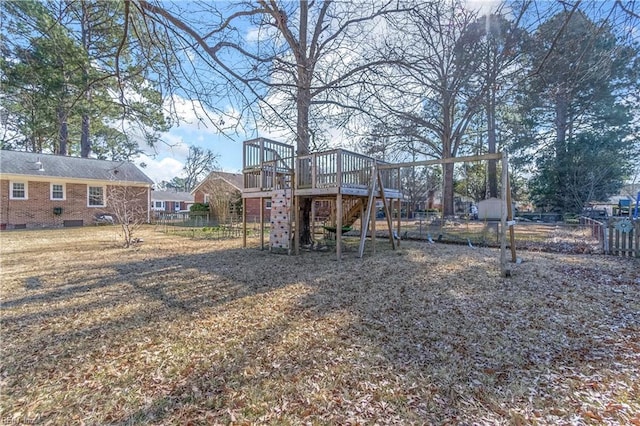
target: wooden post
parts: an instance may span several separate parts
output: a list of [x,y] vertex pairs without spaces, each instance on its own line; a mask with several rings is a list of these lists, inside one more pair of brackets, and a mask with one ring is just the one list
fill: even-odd
[[501,210],[501,222],[500,245],[500,260],[502,276],[507,277],[511,276],[511,272],[507,265],[506,256],[506,238],[507,216],[507,203],[508,181],[507,159],[507,155],[504,150],[502,153],[502,200],[503,206]]
[[315,242],[315,202],[312,198],[311,205],[311,209],[310,215],[311,217],[310,222],[311,241],[312,247],[312,249]]
[[371,216],[371,222],[370,229],[371,235],[372,249],[372,253],[375,254],[376,252],[376,221],[377,217],[376,201],[377,199],[374,195],[373,200],[373,208]]
[[311,188],[315,189],[317,186],[317,180],[316,182],[317,174],[317,165],[316,167],[317,157],[315,153],[310,157],[309,161],[311,162],[311,168],[310,166],[311,172]]
[[[397,229],[398,237],[398,247],[400,246],[401,224],[401,207],[402,207],[400,198],[398,198],[398,209],[399,213],[398,222],[398,231]],[[397,173],[397,177],[396,188],[399,192],[400,191],[402,187],[402,183],[400,167],[396,169]],[[407,212],[408,214],[408,210],[407,208]]]
[[[634,257],[640,257],[640,221],[636,221],[633,232],[635,236],[635,250]],[[640,192],[638,195],[638,200],[640,200]]]
[[342,150],[338,149],[336,153],[336,183],[339,189],[342,187]]
[[391,216],[391,210],[387,199],[385,193],[382,178],[379,169],[377,175],[380,192],[381,197],[385,211],[387,223],[391,245],[394,251],[396,247],[395,240],[393,234],[393,220]]
[[366,210],[361,217],[361,236],[359,248],[359,257],[362,258],[364,253],[364,247],[365,245],[367,226],[371,231],[372,244],[374,244],[375,218],[375,202],[376,184],[377,180],[376,175],[376,162],[374,160],[371,166],[370,177],[370,184],[368,194]]
[[398,219],[397,222],[397,233],[398,237],[397,246],[400,247],[400,242],[401,242],[400,238],[401,232],[401,201],[398,197],[397,202]]
[[246,248],[247,244],[247,239],[246,235],[247,227],[247,223],[246,202],[246,198],[242,198],[242,207],[243,211],[242,215],[243,217],[243,248]]
[[[508,169],[507,172],[507,222],[513,222],[512,200],[511,193],[510,180],[508,176]],[[512,263],[516,263],[517,259],[516,252],[515,242],[514,225],[512,224],[508,226],[509,231],[510,243],[510,247],[512,259]]]
[[342,223],[343,225],[342,216],[343,204],[342,195],[339,191],[336,198],[336,252],[337,260],[341,262],[342,250],[341,244],[342,232]]
[[264,250],[264,199],[261,195],[260,200],[260,240],[261,250]]
[[289,228],[291,232],[294,232],[294,236],[293,240],[294,244],[294,254],[299,256],[300,240],[300,228],[301,230],[300,221],[300,212],[299,210],[301,206],[300,200],[300,196],[293,196],[293,188],[292,190],[292,195],[291,199],[293,204],[291,210],[291,211],[294,216],[293,221],[294,229]]
[[361,234],[363,229],[364,229],[364,233],[366,234],[366,228],[369,224],[364,222],[366,222],[365,217],[365,206],[364,199],[360,197],[360,214],[361,230]]

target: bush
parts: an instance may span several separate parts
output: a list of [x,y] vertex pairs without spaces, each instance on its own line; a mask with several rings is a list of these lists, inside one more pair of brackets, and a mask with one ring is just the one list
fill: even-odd
[[209,210],[209,205],[205,203],[194,203],[190,208],[190,212],[208,212]]

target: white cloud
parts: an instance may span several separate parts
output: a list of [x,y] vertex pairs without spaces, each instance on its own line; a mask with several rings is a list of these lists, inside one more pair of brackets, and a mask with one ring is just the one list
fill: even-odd
[[[273,27],[269,26],[255,26],[249,28],[245,34],[244,38],[246,42],[251,43],[255,43],[264,42],[270,40],[279,40],[281,39],[279,31]],[[280,41],[281,44],[284,41]]]
[[245,131],[241,121],[241,114],[236,109],[229,105],[222,107],[217,111],[213,111],[197,100],[186,99],[175,94],[171,99],[167,101],[165,108],[174,112],[178,117],[180,121],[177,127],[204,134],[215,135],[219,135],[225,132],[238,131]]
[[245,40],[248,42],[257,42],[261,40],[260,34],[264,30],[260,27],[253,27],[248,30],[245,36]]
[[[169,181],[175,177],[181,175],[184,163],[174,158],[167,157],[160,159],[155,159],[144,154],[143,153],[135,162],[147,176],[155,182],[158,183],[164,180]],[[147,165],[143,168],[141,164]]]
[[161,141],[153,147],[148,147],[140,137],[140,148],[144,153],[134,162],[138,165],[143,163],[147,166],[141,169],[154,181],[159,182],[163,180],[168,181],[175,177],[184,177],[183,168],[188,155],[190,146],[197,146],[209,150],[218,155],[218,165],[222,170],[235,172],[240,170],[242,166],[242,146],[239,140],[231,140],[223,135],[221,131],[209,122],[216,119],[218,126],[223,121],[226,128],[238,129],[242,135],[244,128],[240,123],[241,118],[239,112],[229,106],[221,113],[214,113],[206,109],[200,102],[174,96],[172,102],[168,105],[181,120],[178,125],[161,135]]
[[467,9],[477,11],[479,16],[488,15],[496,11],[501,2],[497,0],[467,0],[465,5]]

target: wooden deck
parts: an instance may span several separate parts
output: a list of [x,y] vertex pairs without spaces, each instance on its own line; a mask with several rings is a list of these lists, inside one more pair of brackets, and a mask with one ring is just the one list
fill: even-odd
[[367,197],[378,165],[383,164],[387,167],[380,171],[386,198],[402,198],[400,182],[400,168],[391,168],[386,164],[367,156],[342,149],[337,149],[295,157],[293,146],[262,138],[244,141],[243,164],[244,185],[243,198],[268,197],[273,190],[293,187],[297,196],[322,196],[343,195]]

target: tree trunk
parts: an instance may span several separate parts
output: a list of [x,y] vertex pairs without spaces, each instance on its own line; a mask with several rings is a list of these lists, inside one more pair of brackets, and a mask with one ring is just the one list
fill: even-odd
[[[496,153],[496,129],[495,108],[496,104],[495,97],[495,88],[493,83],[489,89],[487,105],[488,142],[488,153]],[[489,198],[490,197],[498,198],[498,188],[497,181],[498,183],[497,170],[497,160],[489,160],[488,165]]]
[[[310,92],[308,88],[301,88],[298,90],[297,109],[297,155],[304,155],[309,154],[310,137],[308,124],[309,120]],[[305,197],[300,200],[299,207],[299,214],[301,219],[300,223],[301,227],[300,232],[300,244],[304,245],[308,245],[312,243],[310,216],[312,203],[311,198]]]
[[65,111],[63,106],[59,106],[57,110],[58,119],[59,125],[59,146],[57,154],[62,155],[67,155],[68,130],[67,115]]
[[568,177],[566,173],[567,147],[566,137],[568,125],[568,107],[567,96],[564,87],[561,86],[558,90],[556,101],[556,115],[555,120],[556,132],[555,149],[557,177],[557,184],[556,188],[560,190],[556,197],[554,203],[562,212],[568,208],[566,198],[563,194],[566,192],[561,189],[566,187]]
[[[307,37],[308,15],[308,1],[302,0],[300,6],[299,49],[296,55],[298,68],[297,76],[298,82],[296,103],[297,111],[297,155],[306,155],[310,153],[309,113],[311,102],[311,82],[313,75],[313,68],[307,56]],[[305,197],[300,200],[299,207],[300,222],[301,226],[300,233],[300,244],[305,245],[311,244],[312,240],[310,219],[311,215],[312,198]]]
[[556,116],[555,118],[556,134],[555,148],[556,160],[563,161],[566,153],[566,143],[568,107],[565,93],[561,87],[557,96],[556,105]]
[[306,89],[301,87],[298,91],[297,108],[297,155],[305,155],[309,154],[310,148],[309,119],[309,113],[311,98],[310,90],[307,85]]
[[454,216],[454,188],[453,181],[454,163],[449,163],[447,164],[443,164],[443,194],[442,198],[443,208],[443,217]]
[[[89,137],[90,119],[87,113],[82,115],[81,143],[81,150],[80,155],[84,158],[88,158],[90,154],[91,150],[91,146]],[[92,96],[87,95],[89,101]]]
[[[452,149],[454,149],[453,132],[454,108],[454,101],[445,89],[443,99],[443,112],[442,155],[442,160],[456,156]],[[454,194],[453,175],[454,163],[443,164],[443,188],[442,199],[443,217],[454,216],[454,201],[453,203]],[[443,84],[443,87],[446,88],[447,84]]]
[[[90,133],[90,117],[85,111],[82,115],[80,150],[81,157],[88,158],[91,152]],[[89,13],[86,2],[82,1],[81,33],[82,44],[86,52],[89,51],[91,39],[90,36]],[[88,63],[82,69],[83,84],[85,93],[86,104],[85,108],[90,108],[92,97],[92,90],[89,86]]]

